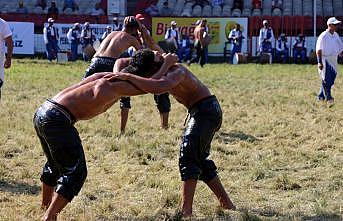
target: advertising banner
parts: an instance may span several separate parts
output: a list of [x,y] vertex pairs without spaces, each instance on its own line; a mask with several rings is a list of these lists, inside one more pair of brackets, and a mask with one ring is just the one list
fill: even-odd
[[8,22],[9,25],[12,32],[12,37],[14,46],[13,53],[16,54],[34,54],[34,23],[26,22]]
[[[223,49],[228,39],[227,39],[231,29],[233,29],[236,23],[240,24],[243,35],[245,38],[243,41],[242,52],[247,52],[247,38],[248,34],[247,30],[248,26],[248,18],[206,18],[208,23],[209,33],[212,39],[209,48],[209,54],[219,56],[223,55]],[[180,34],[185,34],[189,36],[192,41],[194,38],[194,30],[196,21],[202,18],[181,18],[159,17],[152,17],[152,36],[156,42],[163,40],[166,32],[170,25],[171,21],[176,21]]]

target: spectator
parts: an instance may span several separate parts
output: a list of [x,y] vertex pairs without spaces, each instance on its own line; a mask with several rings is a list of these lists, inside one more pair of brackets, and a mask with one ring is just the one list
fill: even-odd
[[58,41],[59,37],[57,28],[53,27],[54,21],[52,18],[49,18],[48,21],[48,26],[44,27],[43,31],[43,35],[44,41],[46,48],[46,52],[47,58],[50,62],[55,59],[57,58],[58,46]]
[[289,48],[286,36],[284,33],[281,33],[280,37],[277,39],[276,44],[276,60],[280,62],[285,63],[288,61],[289,57]]
[[158,16],[159,14],[159,10],[157,6],[155,5],[157,4],[153,4],[151,5],[143,11],[145,11],[145,12],[151,16]]
[[252,0],[252,3],[253,9],[261,9],[262,7],[262,1],[260,0]]
[[298,63],[298,59],[300,56],[301,62],[302,64],[306,63],[307,57],[307,50],[305,38],[306,37],[301,34],[299,34],[295,41],[293,45],[293,55],[294,63]]
[[185,61],[187,61],[191,59],[191,42],[189,38],[189,36],[184,34],[181,39],[180,42],[179,46],[178,55],[180,62]]
[[47,4],[46,0],[37,0],[35,6],[36,7],[41,7],[43,11],[44,9],[45,11],[46,6],[47,8]]
[[77,59],[78,53],[78,46],[80,42],[80,25],[79,23],[75,23],[72,28],[70,28],[67,34],[67,39],[68,37],[69,42],[71,45],[71,56],[70,60],[73,61],[75,61]]
[[276,8],[282,9],[282,0],[272,0],[272,7],[273,9]]
[[201,67],[203,67],[205,64],[206,63],[205,54],[204,52],[208,42],[205,41],[204,34],[206,31],[205,26],[206,28],[207,22],[208,21],[204,19],[199,21],[201,22],[195,27],[194,32],[194,39],[195,39],[194,43],[194,47],[196,50],[196,52],[197,56],[189,61],[187,62],[189,66],[190,65],[195,62],[200,62]]
[[274,36],[272,28],[270,26],[268,21],[264,19],[263,24],[263,28],[260,29],[259,38],[259,51],[263,53],[271,53],[273,48],[272,43],[273,41],[274,43]]
[[103,10],[100,6],[100,3],[96,3],[94,8],[92,10],[90,14],[93,16],[96,16],[105,15],[104,11]]
[[56,3],[57,2],[53,1],[52,0],[51,5],[48,9],[48,15],[47,13],[48,17],[50,17],[56,19],[57,19],[59,12],[58,8],[56,7]]
[[240,9],[242,12],[243,6],[243,1],[241,0],[234,0],[233,5],[233,6],[232,10],[236,9]]
[[18,3],[18,8],[16,9],[16,13],[27,14],[28,13],[28,9],[24,6],[24,4],[23,0],[20,0]]
[[213,0],[211,1],[212,5],[213,6],[223,6],[224,2],[224,0]]
[[112,27],[111,26],[107,26],[105,31],[100,39],[100,43],[101,42],[112,32]]
[[121,26],[123,25],[118,23],[118,19],[119,18],[115,17],[113,19],[113,31],[121,31],[123,27]]
[[76,0],[64,0],[64,2],[63,13],[67,8],[71,8],[74,13],[75,10],[79,10],[79,8],[75,1]]
[[172,14],[172,10],[173,9],[169,8],[168,1],[165,1],[163,4],[163,6],[160,10],[159,14],[162,16],[171,16]]
[[229,38],[229,42],[230,40],[232,44],[231,51],[231,55],[230,60],[231,64],[233,64],[233,60],[236,53],[240,53],[242,48],[242,41],[244,37],[243,38],[242,32],[240,28],[240,24],[237,23],[235,26],[235,28],[230,31]]
[[84,54],[84,49],[89,45],[93,45],[93,43],[95,40],[95,36],[92,30],[91,30],[89,22],[85,22],[81,34],[81,42],[82,46],[83,56],[84,61],[88,61],[91,59],[85,52]]
[[[8,24],[6,21],[0,18],[0,100],[1,98],[1,88],[3,85],[5,76],[4,73],[4,69],[7,69],[11,67],[11,62],[13,50],[13,46],[12,33]],[[5,50],[5,43],[7,47],[7,53]]]
[[343,43],[340,37],[336,31],[338,25],[342,22],[333,17],[332,17],[327,20],[327,29],[319,35],[316,45],[316,50],[318,65],[318,71],[320,75],[321,79],[321,87],[320,91],[318,95],[318,101],[326,101],[329,107],[334,106],[334,99],[331,94],[331,89],[335,82],[336,77],[338,73],[337,60],[337,56],[339,55],[343,56]]
[[175,47],[173,50],[172,48],[170,52],[175,53],[177,53],[179,40],[180,40],[180,35],[179,31],[177,27],[177,23],[174,21],[171,22],[171,27],[167,29],[165,36],[165,40],[172,45],[176,46]]
[[206,5],[210,5],[210,4],[209,0],[186,0],[185,3],[185,4],[189,2],[190,2],[194,3],[193,8],[197,5],[201,5],[199,6],[204,7]]

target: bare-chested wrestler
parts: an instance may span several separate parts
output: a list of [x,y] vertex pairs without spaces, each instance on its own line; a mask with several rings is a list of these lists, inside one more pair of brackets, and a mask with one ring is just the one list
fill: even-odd
[[[146,27],[139,22],[134,16],[129,16],[124,19],[124,27],[122,31],[117,31],[113,32],[106,37],[101,44],[99,49],[92,59],[90,65],[84,75],[84,79],[98,72],[112,72],[115,62],[123,52],[125,52],[128,48],[133,47],[137,50],[142,48],[143,44],[147,47],[162,53],[163,51],[154,41],[147,31]],[[154,97],[161,116],[161,123],[164,128],[168,127],[168,114],[170,110],[170,103],[168,95],[164,94],[163,96],[156,96]],[[121,133],[124,133],[128,118],[129,110],[131,107],[130,97],[124,97],[120,99],[121,117],[121,125],[120,127]]]
[[[49,99],[39,107],[34,116],[33,123],[38,136],[47,159],[47,161],[43,168],[41,177],[42,185],[42,207],[47,209],[42,220],[56,220],[59,212],[78,194],[82,187],[87,175],[86,163],[83,149],[79,135],[73,124],[78,121],[90,119],[104,112],[123,96],[132,96],[145,93],[129,83],[115,79],[113,73],[106,72],[95,74],[83,80],[79,83],[65,89],[51,99]],[[177,60],[177,56],[169,55],[165,55],[164,60],[160,59],[159,62],[163,62],[166,67],[172,66]]]
[[154,74],[161,64],[154,62],[156,56],[162,57],[159,54],[147,49],[143,49],[137,53],[129,64],[125,61],[118,60],[117,64],[124,68],[122,72],[114,75],[121,80],[125,80],[130,82],[143,91],[156,94],[168,92],[175,97],[177,101],[184,105],[188,110],[190,117],[188,124],[184,131],[183,138],[180,148],[179,167],[183,183],[182,206],[182,212],[184,217],[188,217],[192,215],[192,210],[193,198],[197,182],[197,180],[201,180],[205,182],[217,197],[222,207],[226,209],[236,209],[217,176],[216,165],[212,160],[208,159],[210,151],[211,142],[215,133],[221,127],[222,117],[222,112],[217,99],[202,82],[201,82],[186,68],[179,64],[172,66],[167,72]]
[[206,29],[207,21],[206,19],[202,19],[199,24],[195,27],[194,32],[194,39],[195,39],[194,43],[194,47],[196,50],[196,57],[189,61],[188,64],[189,65],[192,63],[196,62],[200,62],[201,67],[203,67],[206,62],[205,53],[205,48],[207,47],[207,43],[208,43],[204,37],[204,33],[206,36]]

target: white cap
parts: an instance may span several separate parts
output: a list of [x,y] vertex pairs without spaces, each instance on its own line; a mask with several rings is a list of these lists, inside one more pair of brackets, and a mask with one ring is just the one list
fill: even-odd
[[171,25],[176,25],[178,24],[174,21],[171,21]]
[[52,18],[48,18],[48,23],[53,23],[54,21],[54,19]]
[[334,17],[330,17],[327,21],[327,25],[334,24],[335,25],[340,23],[342,22],[338,20]]
[[269,23],[268,20],[263,20],[263,25],[264,25]]

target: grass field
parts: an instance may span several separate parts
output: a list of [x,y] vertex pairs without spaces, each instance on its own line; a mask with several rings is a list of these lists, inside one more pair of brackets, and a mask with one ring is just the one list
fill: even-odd
[[[223,125],[213,140],[211,156],[217,164],[222,181],[234,202],[238,208],[237,212],[221,211],[215,198],[203,183],[198,184],[194,204],[194,213],[197,218],[211,220],[342,220],[343,194],[343,86],[341,74],[337,78],[333,92],[336,102],[335,107],[329,108],[316,102],[315,96],[319,88],[319,78],[313,65],[258,65],[252,64],[235,66],[221,65],[208,65],[201,70],[196,64],[190,68],[212,91],[219,99],[224,113]],[[151,94],[133,98],[126,136],[119,137],[119,104],[116,104],[105,113],[89,121],[80,122],[76,124],[84,145],[88,168],[88,177],[79,195],[66,208],[60,216],[61,220],[114,220],[119,218],[151,220],[175,220],[180,201],[180,190],[181,184],[178,169],[178,152],[186,109],[172,99],[172,111],[170,117],[170,129],[166,131],[159,129],[159,117]],[[87,65],[81,62],[64,64],[49,64],[44,60],[14,60],[12,69],[6,73],[6,83],[4,87],[0,107],[0,220],[38,220],[43,212],[40,208],[40,185],[39,176],[45,158],[33,128],[32,121],[33,114],[39,105],[62,89],[80,80]],[[339,73],[343,73],[341,65]]]

